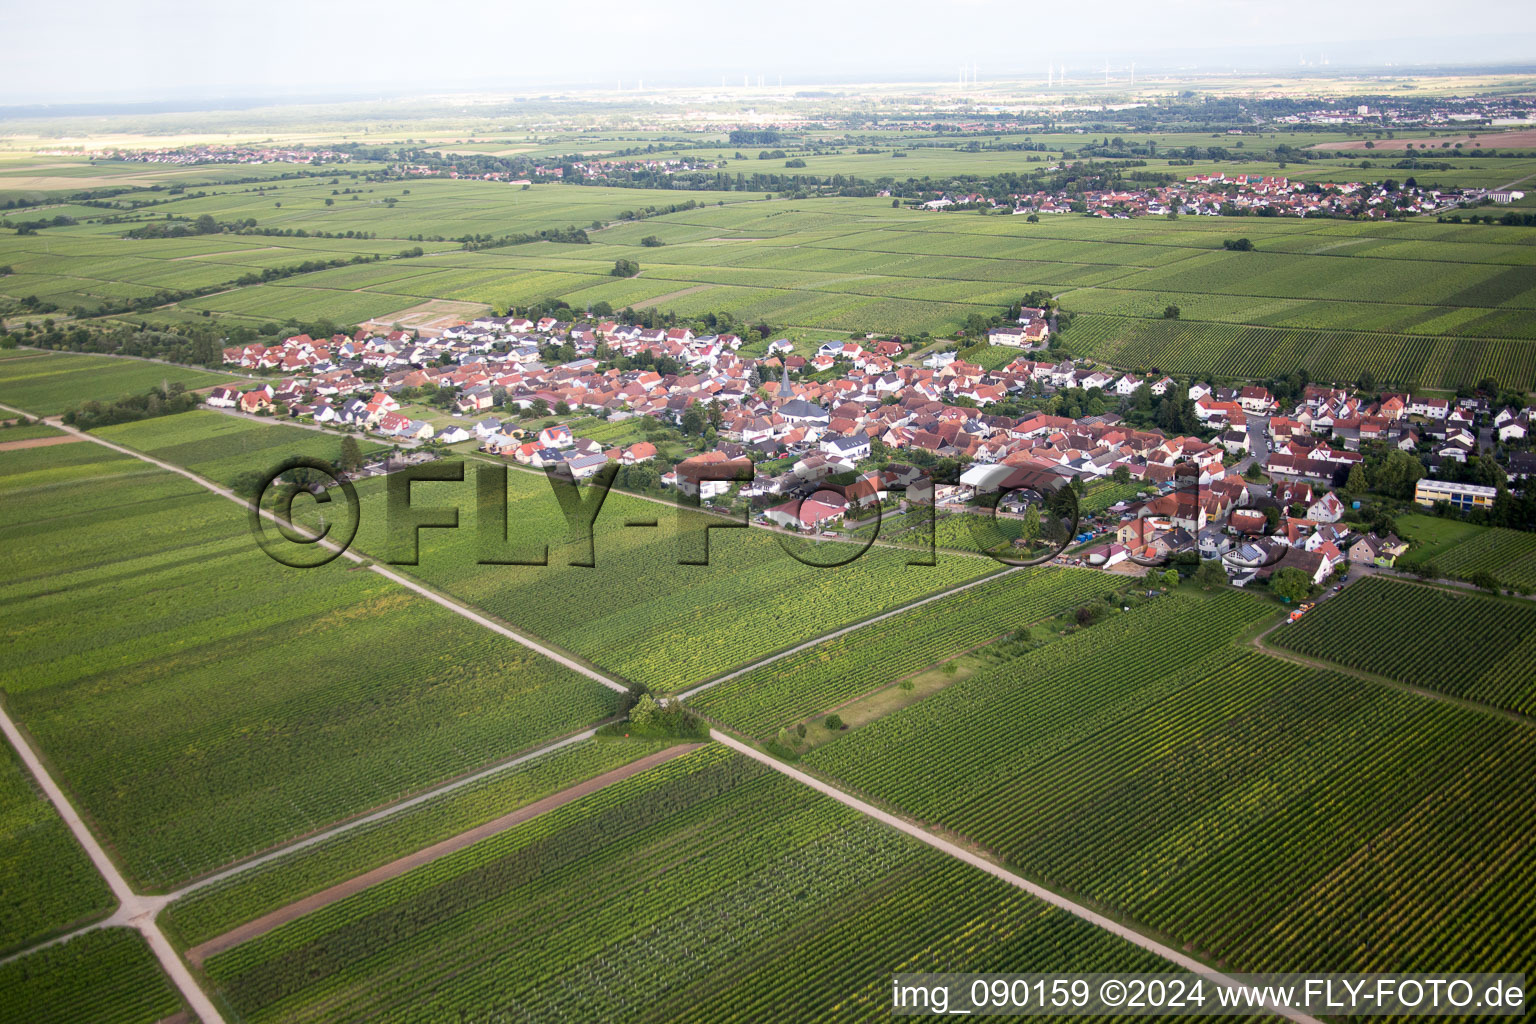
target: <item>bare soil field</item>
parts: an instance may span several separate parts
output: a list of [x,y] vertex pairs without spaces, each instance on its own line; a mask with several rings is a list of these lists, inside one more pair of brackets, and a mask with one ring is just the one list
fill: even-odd
[[67,436],[45,437],[35,438],[6,442],[0,442],[0,451],[8,451],[79,442],[81,438],[65,435]]
[[471,319],[492,310],[489,304],[448,300],[430,300],[384,316],[378,317],[368,323],[379,328],[388,328],[397,323],[406,328],[419,329],[439,329]]

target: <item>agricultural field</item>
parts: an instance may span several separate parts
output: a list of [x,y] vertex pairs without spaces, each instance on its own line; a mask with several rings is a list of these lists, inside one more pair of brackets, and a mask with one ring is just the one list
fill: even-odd
[[73,1024],[86,1020],[103,1024],[157,1024],[184,1011],[184,1003],[164,974],[144,939],[131,928],[107,928],[86,933],[64,944],[46,948],[0,966],[0,1020],[8,1024]]
[[[241,474],[252,471],[268,472],[290,456],[304,455],[336,463],[339,458],[341,438],[334,434],[277,421],[228,415],[210,410],[192,410],[174,415],[99,428],[94,432],[104,439],[188,469],[213,481],[230,487]],[[364,459],[388,450],[387,446],[361,436],[356,439]]]
[[1432,562],[1440,553],[1481,532],[1483,528],[1454,518],[1442,518],[1415,512],[1398,517],[1397,524],[1402,539],[1410,542],[1410,549],[1396,561],[1396,567],[1400,569],[1413,569],[1424,563]]
[[1240,594],[1224,594],[1196,614],[1190,598],[1170,597],[954,684],[933,697],[811,752],[811,767],[919,819],[966,836],[1030,877],[1120,914],[1229,970],[1283,970],[1319,962],[1339,970],[1440,970],[1432,964],[1529,966],[1531,949],[1522,923],[1534,909],[1526,880],[1536,863],[1528,833],[1534,797],[1522,781],[1536,766],[1536,735],[1529,725],[1320,669],[1285,663],[1229,644],[1264,607]]
[[[390,314],[412,304],[387,291],[388,284],[445,269],[395,257],[409,250],[460,251],[460,244],[444,240],[466,236],[502,237],[570,227],[589,228],[648,206],[686,202],[740,202],[762,198],[756,194],[675,192],[546,186],[525,191],[502,183],[431,180],[388,186],[367,184],[353,172],[340,169],[334,177],[208,186],[179,196],[158,195],[142,207],[143,196],[120,200],[117,208],[78,208],[78,225],[23,236],[0,231],[0,263],[13,271],[0,279],[0,298],[34,296],[68,310],[96,311],[128,300],[153,298],[163,292],[220,289],[191,309],[218,309],[238,322],[256,310],[254,320],[325,317],[343,323]],[[264,234],[218,234],[173,238],[132,239],[123,236],[141,221],[168,216],[192,219],[207,214],[222,222],[256,220]],[[238,302],[228,293],[244,275],[308,263],[377,256],[385,261],[325,271],[334,288],[311,280],[315,272],[281,280],[293,287],[268,304],[261,299],[277,290],[270,284],[244,285]],[[369,281],[387,286],[384,293],[354,290]],[[376,276],[343,285],[360,271],[371,268]],[[30,216],[55,216],[52,208],[36,208]],[[470,262],[461,266],[491,270],[491,264]]]
[[1430,575],[1467,580],[1482,572],[1489,572],[1501,585],[1527,592],[1536,589],[1536,537],[1529,533],[1501,528],[1481,527],[1452,520],[1444,520],[1422,516],[1404,516],[1398,522],[1404,538],[1414,541],[1415,546],[1398,561],[1401,568],[1432,568]]
[[[137,241],[120,238],[125,227],[90,221],[29,236],[0,235],[0,260],[16,271],[0,281],[0,296],[36,295],[65,307],[153,295],[158,289],[221,287],[155,313],[166,321],[204,313],[232,324],[327,318],[339,323],[386,317],[434,299],[504,308],[559,298],[579,310],[604,301],[616,308],[653,306],[686,317],[727,311],[739,322],[765,322],[798,341],[858,331],[904,335],[951,332],[973,312],[992,314],[1033,289],[1049,289],[1077,318],[1065,336],[1069,350],[1122,367],[1265,378],[1304,367],[1315,378],[1352,380],[1365,370],[1393,386],[1449,388],[1490,376],[1513,388],[1536,385],[1535,285],[1536,228],[1424,222],[1380,223],[1284,218],[1143,218],[1124,222],[1058,215],[1030,225],[1022,218],[894,209],[878,198],[771,199],[759,193],[666,191],[547,185],[524,190],[493,182],[430,180],[370,185],[343,172],[339,178],[206,187],[203,195],[164,197],[149,209],[178,216],[255,217],[263,229],[305,231],[312,237],[227,235]],[[236,287],[232,281],[249,270],[367,252],[391,256],[419,244],[427,252],[417,259],[389,259]],[[431,239],[515,234],[569,226],[588,228],[592,245],[537,243],[474,251]],[[626,212],[692,200],[701,208],[615,224]],[[1013,350],[978,347],[966,355],[989,364],[1011,360]],[[608,273],[618,258],[638,260],[641,276],[623,280]],[[1022,160],[1027,154],[943,152],[943,158]],[[1222,240],[1251,236],[1254,252],[1225,252]],[[1169,304],[1180,306],[1180,321],[1161,319]],[[887,154],[855,159],[902,165]],[[639,243],[653,234],[666,244],[656,249]],[[315,238],[349,231],[372,238]]]
[[245,1022],[440,1019],[462,1014],[670,1021],[717,1020],[726,1006],[742,1021],[882,1020],[889,1013],[888,975],[893,970],[1159,969],[1160,961],[717,745],[710,745],[279,928],[207,961],[204,969],[218,999]]
[[[417,565],[401,569],[510,624],[583,657],[624,678],[663,691],[678,690],[838,628],[1005,568],[986,557],[945,552],[933,566],[908,564],[915,552],[875,546],[847,565],[825,569],[800,563],[771,532],[756,528],[708,529],[708,565],[680,564],[681,559],[702,560],[704,553],[700,514],[615,491],[608,493],[596,522],[592,547],[567,542],[568,528],[544,474],[508,469],[508,537],[526,559],[547,552],[548,565],[478,564],[474,478],[484,461],[471,459],[464,483],[417,483],[412,486],[412,506],[459,506],[460,528],[421,530]],[[354,548],[381,560],[391,558],[384,504],[385,482],[377,478],[359,483],[362,518]],[[833,551],[845,557],[846,546],[827,541],[829,562]],[[594,567],[570,565],[591,555]],[[631,522],[654,522],[656,526],[625,526]]]
[[[462,443],[417,474],[356,480],[361,513],[348,558],[297,570],[262,553],[255,510],[217,493],[296,454],[339,461],[342,433],[203,409],[69,434],[41,423],[0,427],[0,700],[113,864],[94,867],[15,749],[0,750],[0,1023],[194,1024],[203,989],[229,1024],[479,1020],[837,1022],[887,1019],[897,971],[1170,971],[1175,949],[1219,971],[1536,972],[1536,604],[1522,597],[1371,573],[1291,622],[1271,589],[1052,565],[1014,567],[986,555],[1036,551],[1033,523],[977,508],[866,510],[809,537],[747,523],[739,493],[702,512],[662,495],[565,487]],[[97,346],[83,327],[191,330],[201,348],[388,323],[438,328],[485,311],[642,319],[748,337],[742,356],[871,334],[901,338],[906,368],[941,350],[993,369],[1022,356],[1149,373],[1260,381],[1286,375],[1437,395],[1479,384],[1536,393],[1536,227],[1410,219],[1061,215],[933,208],[874,179],[926,176],[925,196],[981,189],[980,175],[1044,172],[1081,184],[1111,165],[1136,182],[1214,172],[1525,188],[1536,204],[1536,147],[1508,144],[1502,157],[1397,150],[1303,159],[1274,147],[1365,144],[1368,132],[1233,128],[1286,94],[1392,103],[1494,87],[1502,120],[1524,118],[1536,77],[1294,74],[1153,80],[1137,105],[1106,65],[1102,87],[1079,67],[1048,132],[1017,130],[1025,104],[1000,82],[688,91],[606,85],[589,96],[479,95],[214,111],[0,114],[0,339]],[[0,403],[45,417],[170,385],[197,391],[257,377],[140,359],[0,347]],[[237,142],[263,146],[355,142],[566,164],[565,183],[510,184],[467,164],[440,178],[417,153],[379,164],[177,166],[87,158],[86,150]],[[1394,527],[1414,545],[1398,567],[1536,592],[1536,535],[1402,512]],[[781,178],[774,191],[695,191],[658,171],[654,189],[578,185],[580,154],[724,162],[712,185]],[[561,422],[607,449],[653,439],[660,470],[718,438],[577,406],[519,421],[524,430]],[[988,344],[974,327],[1033,292],[1058,301],[1060,330],[1045,354]],[[1096,520],[1147,486],[1101,479],[1085,487],[1079,511]],[[795,173],[868,178],[863,197],[828,197]],[[440,426],[475,422],[425,405],[413,390],[402,411]],[[335,492],[298,510],[346,533]],[[159,928],[184,963],[166,973],[146,943]],[[1144,160],[1105,152],[1113,135],[1158,145]],[[1204,129],[1156,134],[1111,126],[1155,122]],[[400,521],[399,483],[424,525]],[[393,446],[356,434],[365,460]]]
[[[1273,611],[1269,604],[1233,590],[1204,598],[1175,593],[1081,631],[1066,640],[982,671],[898,714],[872,724],[814,752],[807,763],[927,820],[939,819],[949,809],[994,799],[993,791],[1017,778],[1029,753],[1020,726],[1043,732],[1070,722],[1086,728],[1097,714],[1123,714],[1154,701],[1180,682],[1202,673],[1207,658],[1228,659],[1233,638]],[[909,771],[913,763],[940,764],[964,762],[965,771]],[[1138,637],[1134,659],[1123,654],[1131,636]]]
[[768,737],[778,728],[842,704],[880,686],[1077,605],[1113,592],[1118,582],[1095,571],[1053,567],[1024,569],[904,612],[879,623],[830,639],[712,687],[687,700],[690,708],[752,736]]
[[1536,342],[1503,338],[1450,337],[1258,326],[1189,320],[1138,319],[1085,313],[1075,319],[1070,336],[1073,351],[1121,368],[1151,372],[1271,379],[1304,368],[1315,377],[1349,382],[1368,371],[1385,385],[1450,389],[1491,377],[1517,388],[1536,387]]
[[60,437],[66,436],[65,432],[40,422],[35,422],[23,425],[15,421],[8,421],[0,427],[0,444],[9,444],[17,442]]
[[1281,626],[1265,641],[1277,647],[1491,706],[1531,715],[1536,709],[1536,608],[1530,602],[1383,578],[1360,580],[1298,621]]
[[48,352],[19,353],[0,361],[0,402],[24,410],[30,414],[48,416],[60,414],[91,400],[105,402],[133,395],[139,395],[167,383],[180,383],[192,391],[240,379],[231,375],[218,372],[111,356]]
[[[149,888],[171,886],[273,845],[592,724],[616,711],[616,694],[343,559],[319,569],[293,570],[268,559],[249,536],[245,509],[177,476],[89,443],[0,452],[0,539],[13,554],[0,594],[8,609],[0,675],[12,715],[29,730],[64,785],[134,882]],[[394,641],[403,635],[431,639],[402,650]]]
[[[703,531],[690,528],[699,514],[614,491],[604,499],[591,552],[596,569],[568,563],[587,559],[587,548],[569,541],[566,522],[543,473],[508,470],[508,539],[523,546],[523,559],[547,549],[548,565],[479,564],[475,475],[488,461],[477,457],[467,463],[464,483],[414,483],[413,506],[459,506],[460,529],[420,531],[418,565],[400,568],[515,626],[628,678],[662,690],[678,689],[845,625],[1005,568],[990,558],[949,553],[934,566],[910,566],[914,553],[875,546],[849,565],[822,569],[797,562],[767,530],[709,529],[709,565],[681,565],[679,558],[703,558]],[[302,431],[197,411],[105,429],[102,435],[178,465],[209,470],[222,480],[252,468],[267,468],[283,450],[264,446],[251,456],[234,454],[234,439],[265,430],[282,430],[285,443]],[[375,477],[358,484],[362,517],[353,547],[383,561],[393,557],[385,508],[386,480]],[[334,457],[335,435],[305,431],[323,457]],[[237,424],[211,441],[196,439],[207,424],[225,420]],[[701,623],[716,626],[707,642],[698,632]],[[631,521],[657,523],[651,528],[625,527]]]
[[239,925],[311,894],[446,839],[587,779],[665,748],[670,741],[600,737],[581,741],[436,797],[393,815],[348,831],[310,847],[267,862],[196,891],[172,904],[160,919],[169,936],[183,946],[196,946]]
[[106,914],[116,905],[111,893],[58,814],[8,743],[0,744],[0,891],[6,894],[0,905],[0,955]]

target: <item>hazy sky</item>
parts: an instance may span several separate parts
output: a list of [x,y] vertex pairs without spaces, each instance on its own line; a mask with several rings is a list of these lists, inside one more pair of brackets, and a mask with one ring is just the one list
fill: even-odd
[[[1527,0],[1487,0],[1462,9],[1427,0],[1286,0],[1199,0],[1060,2],[797,0],[742,7],[724,0],[558,0],[536,4],[520,0],[376,0],[267,0],[241,4],[177,0],[0,0],[0,36],[8,43],[0,68],[0,103],[58,100],[122,101],[203,95],[341,94],[516,87],[644,79],[659,85],[743,72],[803,80],[882,77],[952,77],[960,64],[975,62],[983,78],[1042,73],[1046,62],[1102,66],[1104,59],[1135,60],[1143,67],[1172,63],[1253,66],[1327,54],[1331,62],[1536,62],[1536,5]],[[1461,11],[1476,11],[1470,23],[1457,21]]]

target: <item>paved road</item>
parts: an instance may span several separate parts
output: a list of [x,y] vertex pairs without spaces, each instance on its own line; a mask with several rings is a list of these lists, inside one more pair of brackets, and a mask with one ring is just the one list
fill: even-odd
[[100,873],[119,902],[117,912],[96,926],[123,925],[135,928],[143,934],[156,957],[183,997],[205,1024],[223,1024],[222,1017],[158,927],[154,919],[166,901],[166,897],[145,897],[134,893],[118,870],[3,708],[0,708],[0,726],[36,780]]
[[[717,730],[711,730],[713,739],[863,814],[1012,885],[1043,901],[1156,955],[1183,969],[1217,983],[1236,986],[1234,980],[1180,951],[1149,937],[1006,869],[917,825],[876,808],[815,777],[793,768]],[[1271,1005],[1274,1012],[1300,1024],[1320,1024],[1317,1018],[1292,1010]]]

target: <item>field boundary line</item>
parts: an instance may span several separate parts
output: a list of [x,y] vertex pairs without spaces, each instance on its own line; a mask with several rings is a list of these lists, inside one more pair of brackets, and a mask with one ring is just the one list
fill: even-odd
[[763,658],[674,695],[678,700],[686,700],[706,690],[809,648],[875,624],[902,613],[945,598],[991,581],[996,581],[1031,566],[1009,566],[1001,571],[991,573],[908,603],[880,614],[840,628]]
[[366,825],[387,819],[412,808],[585,740],[595,737],[599,725],[572,734],[517,756],[463,776],[363,815],[270,849],[192,881],[164,896],[167,901],[172,902],[271,862],[320,844]]
[[[1210,981],[1231,987],[1240,987],[1235,980],[1188,955],[1017,874],[913,823],[881,810],[820,779],[792,767],[716,729],[711,729],[712,738],[730,748],[881,823],[1026,892],[1030,895]],[[1317,1018],[1285,1007],[1269,1005],[1265,1009],[1300,1024],[1322,1024]]]
[[[119,910],[95,926],[122,925],[133,927],[143,935],[161,966],[186,1002],[205,1024],[223,1024],[223,1019],[208,995],[198,984],[156,923],[156,915],[163,904],[159,898],[143,898],[134,892],[22,734],[4,707],[0,705],[0,726],[38,784],[55,808],[119,902]],[[78,931],[44,944],[53,946],[76,935]]]
[[[431,588],[407,578],[348,548],[339,552],[344,557],[366,568],[471,621],[503,636],[616,692],[628,694],[628,688],[600,673],[464,606]],[[251,504],[230,490],[187,470],[58,422],[48,423],[81,438],[185,477],[214,493],[247,508]],[[259,510],[262,516],[274,522],[283,522],[269,510]],[[32,414],[0,402],[0,408],[28,416]],[[320,544],[330,550],[338,550],[338,546],[327,540],[320,540]]]
[[1290,621],[1282,618],[1248,641],[1245,645],[1269,657],[1315,670],[1334,672],[1352,677],[1366,683],[1405,692],[1421,698],[1450,704],[1471,712],[1502,718],[1527,727],[1536,725],[1536,719],[1518,712],[1379,675],[1326,659],[1302,654],[1264,643],[1268,636]]
[[261,936],[285,924],[508,830],[700,747],[702,743],[673,745],[582,781],[496,818],[289,903],[189,949],[186,958],[195,967],[200,967],[208,958]]

